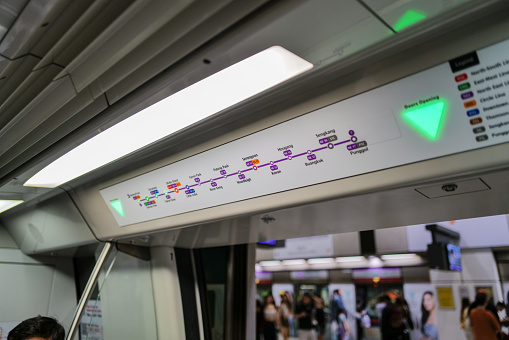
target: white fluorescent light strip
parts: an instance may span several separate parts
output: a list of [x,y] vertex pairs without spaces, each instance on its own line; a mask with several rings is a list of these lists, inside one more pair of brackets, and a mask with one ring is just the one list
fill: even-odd
[[279,46],[273,46],[214,74],[160,101],[115,125],[80,145],[44,168],[26,182],[24,186],[53,188],[120,158],[203,119],[311,69],[312,64]]
[[393,254],[389,255],[382,255],[381,258],[383,260],[396,260],[409,259],[413,259],[417,258],[417,255],[415,254]]
[[325,264],[334,262],[334,259],[332,258],[315,258],[311,259],[308,259],[307,262],[309,264]]
[[277,266],[281,265],[281,261],[277,261],[277,260],[275,261],[260,261],[259,263],[262,267],[273,266]]
[[20,204],[24,202],[23,200],[0,200],[0,213],[1,213]]
[[357,262],[364,261],[367,259],[363,256],[352,256],[348,257],[340,257],[336,258],[336,262],[342,263],[353,262]]
[[302,265],[306,264],[306,260],[302,259],[295,259],[291,260],[283,260],[282,263],[284,265]]

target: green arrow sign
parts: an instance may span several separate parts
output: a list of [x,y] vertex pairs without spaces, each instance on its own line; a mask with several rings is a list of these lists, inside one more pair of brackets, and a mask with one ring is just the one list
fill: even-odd
[[120,215],[120,216],[124,217],[124,212],[122,204],[123,203],[119,200],[113,200],[115,201],[111,201],[110,204],[114,210],[118,212]]
[[440,128],[440,124],[444,113],[445,102],[440,101],[431,104],[413,109],[404,113],[403,115],[406,119],[409,122],[420,131],[424,132],[424,134],[432,139],[436,139]]

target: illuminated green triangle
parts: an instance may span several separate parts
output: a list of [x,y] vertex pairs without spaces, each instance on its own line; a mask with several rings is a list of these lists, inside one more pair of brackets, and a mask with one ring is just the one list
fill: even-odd
[[395,31],[399,31],[416,23],[426,18],[426,15],[420,13],[413,10],[409,10],[399,19],[393,27]]
[[116,212],[117,211],[120,215],[120,216],[124,217],[124,212],[122,204],[123,203],[119,200],[114,200],[116,201],[111,201],[110,204]]
[[425,133],[425,135],[432,139],[436,139],[439,131],[441,121],[443,116],[445,104],[442,100],[438,102],[421,107],[405,112],[404,116],[410,123],[421,131]]

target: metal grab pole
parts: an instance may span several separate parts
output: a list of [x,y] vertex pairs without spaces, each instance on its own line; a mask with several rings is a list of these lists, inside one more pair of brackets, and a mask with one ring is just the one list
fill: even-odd
[[85,307],[96,284],[99,273],[103,266],[106,259],[114,245],[110,242],[106,242],[104,246],[91,274],[84,291],[81,297],[76,310],[71,326],[67,335],[66,340],[70,340],[73,339],[77,331],[79,323],[82,317]]

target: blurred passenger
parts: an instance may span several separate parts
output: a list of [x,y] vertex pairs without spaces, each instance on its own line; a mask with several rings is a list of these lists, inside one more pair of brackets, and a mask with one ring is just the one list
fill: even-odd
[[341,295],[341,291],[337,289],[333,291],[333,297],[331,303],[331,321],[334,322],[338,322],[339,311],[342,310],[346,311]]
[[[366,312],[366,306],[364,302],[364,300],[359,300],[357,303],[355,316],[356,320],[357,338],[358,340],[362,340],[363,336],[363,329],[365,328],[365,324],[363,324],[363,317],[367,315]],[[364,323],[366,322],[365,320]]]
[[403,315],[403,321],[406,332],[404,333],[408,334],[408,340],[410,337],[409,335],[414,328],[414,324],[412,318],[410,309],[408,304],[406,300],[402,297],[397,297],[395,301],[395,304],[401,308]]
[[340,340],[348,340],[351,335],[351,334],[347,321],[347,317],[346,312],[343,308],[338,311],[338,320],[337,335],[337,339]]
[[326,318],[324,308],[325,306],[323,298],[322,298],[319,293],[317,296],[313,296],[313,298],[315,305],[315,319],[317,323],[318,339],[319,340],[323,340],[325,335],[326,325]]
[[388,302],[382,312],[382,318],[380,326],[382,340],[409,340],[409,333],[408,333],[404,323],[404,316],[403,309],[399,304]]
[[492,313],[486,310],[486,307],[488,303],[487,295],[482,292],[477,293],[474,303],[473,303],[476,307],[470,310],[469,316],[471,325],[473,330],[475,340],[497,340],[497,334],[500,330],[500,324]]
[[468,298],[464,297],[462,300],[462,304],[460,312],[460,327],[463,331],[464,329],[465,335],[467,340],[474,340],[473,333],[470,323],[470,321],[468,313],[470,305],[470,301]]
[[438,332],[436,310],[436,305],[434,295],[432,292],[428,291],[423,294],[421,306],[422,317],[421,320],[421,330],[424,336],[423,340],[433,340],[438,339]]
[[293,308],[292,306],[290,297],[288,292],[280,292],[281,302],[278,312],[278,319],[279,327],[283,340],[288,340],[290,335],[290,322],[292,315]]
[[297,306],[296,311],[294,318],[299,320],[299,330],[298,334],[299,336],[299,340],[316,340],[316,335],[312,324],[313,310],[314,307],[312,301],[312,296],[308,293],[304,293],[301,303]]
[[38,316],[26,320],[22,322],[9,332],[6,340],[64,340],[65,336],[65,331],[62,325],[60,325],[56,319],[48,317]]
[[502,326],[501,329],[504,333],[508,333],[509,332],[509,328],[507,326],[509,323],[509,318],[507,317],[506,310],[506,306],[504,302],[500,301],[501,302],[498,302],[496,306],[498,313],[498,317],[500,322]]
[[390,297],[386,294],[382,294],[382,295],[377,296],[377,302],[375,306],[375,307],[378,317],[380,327],[382,324],[382,317],[383,311],[387,305],[391,303],[391,301]]
[[[498,313],[497,309],[494,304],[493,301],[492,297],[488,297],[488,292],[484,289],[478,289],[477,294],[483,294],[485,295],[487,299],[487,303],[485,307],[486,310],[492,313],[492,314],[499,324],[500,324],[499,318],[498,317]],[[471,311],[479,306],[477,300],[473,300],[475,301],[470,305],[468,314],[470,315]]]
[[263,332],[264,336],[264,340],[277,340],[277,329],[276,325],[277,319],[277,311],[274,298],[271,293],[265,298],[264,311],[264,328]]

